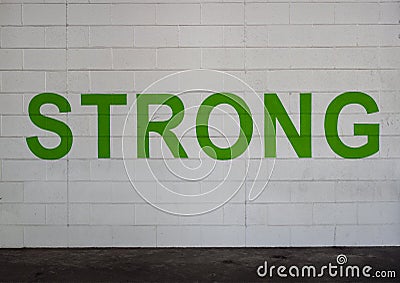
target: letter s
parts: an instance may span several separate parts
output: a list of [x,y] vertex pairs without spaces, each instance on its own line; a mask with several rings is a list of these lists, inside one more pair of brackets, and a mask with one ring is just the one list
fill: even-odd
[[70,128],[64,123],[58,120],[44,116],[40,112],[41,106],[45,104],[55,104],[61,113],[71,112],[71,108],[69,102],[63,96],[53,93],[41,93],[36,96],[30,101],[28,110],[31,121],[38,127],[44,130],[47,130],[56,133],[61,139],[60,143],[57,147],[51,148],[46,148],[41,145],[37,136],[34,136],[26,138],[27,144],[32,153],[41,159],[52,160],[59,159],[65,156],[70,150],[72,146],[73,138]]

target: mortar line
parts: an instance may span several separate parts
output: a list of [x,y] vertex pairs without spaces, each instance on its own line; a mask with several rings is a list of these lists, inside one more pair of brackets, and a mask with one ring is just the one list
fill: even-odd
[[[243,42],[244,46],[244,76],[245,80],[247,77],[247,67],[246,63],[247,59],[247,49],[246,51],[247,43],[247,29],[246,12],[247,2],[248,1],[244,0],[243,13],[243,17],[244,23],[243,21],[244,32],[243,34],[244,38]],[[247,182],[245,182],[244,191],[245,189],[244,208],[245,208],[244,213],[244,244],[246,248],[247,246],[247,192],[248,194],[247,187]],[[249,161],[246,162],[246,163],[244,175],[245,177],[247,172],[246,167],[250,165]]]
[[[68,0],[66,0],[66,4],[65,6],[66,12],[65,33],[65,71],[66,69],[65,80],[66,95],[68,98],[69,94],[69,84],[68,79],[69,81],[68,70]],[[66,187],[67,185],[67,193],[66,197],[67,207],[67,230],[68,236],[69,234],[68,228],[70,225],[70,221],[69,217],[70,213],[69,196],[69,154],[67,154],[67,161],[66,159],[67,165],[67,174],[66,178],[67,182]],[[67,111],[67,120],[69,120],[69,114]],[[68,241],[67,245],[69,246],[69,236],[68,237],[67,241]]]

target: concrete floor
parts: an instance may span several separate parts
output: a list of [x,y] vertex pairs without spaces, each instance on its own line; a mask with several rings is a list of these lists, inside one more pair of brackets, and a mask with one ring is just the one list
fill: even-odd
[[[330,248],[158,248],[74,249],[0,249],[0,281],[128,281],[182,281],[205,281],[246,282],[250,281],[271,282],[393,282],[400,282],[400,247],[381,247],[339,248]],[[256,270],[266,259],[269,265],[301,266],[312,264],[318,267],[331,263],[337,265],[336,258],[340,254],[346,255],[348,260],[347,265],[370,265],[375,270],[396,270],[396,279],[379,279],[375,278],[368,281],[364,278],[334,278],[326,276],[317,279],[288,277],[279,279],[276,272],[273,277],[258,278]]]

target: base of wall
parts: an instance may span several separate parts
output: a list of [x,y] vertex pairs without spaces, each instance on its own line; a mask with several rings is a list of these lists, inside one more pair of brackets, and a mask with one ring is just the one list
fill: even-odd
[[[358,247],[258,248],[154,248],[66,249],[0,249],[0,272],[2,281],[126,281],[174,281],[210,281],[243,282],[247,281],[280,279],[276,271],[270,279],[268,273],[265,278],[260,278],[257,274],[258,267],[266,262],[268,266],[297,266],[301,268],[305,265],[311,265],[316,267],[318,271],[320,267],[330,263],[339,267],[357,266],[361,269],[367,265],[372,267],[371,274],[377,271],[394,271],[396,276],[400,276],[400,246],[396,247]],[[332,277],[326,272],[318,280],[322,282],[332,282],[333,277],[344,282],[358,282],[356,278],[340,278],[340,273]],[[296,277],[289,276],[282,279],[294,282],[303,281]],[[398,278],[386,278],[381,282],[397,282]],[[346,260],[340,264],[339,257]],[[358,281],[366,279],[361,276]]]

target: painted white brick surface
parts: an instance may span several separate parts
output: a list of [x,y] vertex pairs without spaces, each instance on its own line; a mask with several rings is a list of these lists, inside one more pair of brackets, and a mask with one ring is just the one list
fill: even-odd
[[[99,1],[65,0],[0,0],[0,247],[78,247],[261,246],[349,246],[400,245],[400,15],[399,0],[369,1],[365,0],[289,1],[149,0],[103,0]],[[209,213],[197,216],[179,216],[165,213],[148,204],[131,186],[123,163],[122,140],[125,118],[136,95],[158,80],[177,71],[202,68],[225,71],[247,82],[257,93],[243,92],[237,82],[202,73],[190,73],[162,82],[150,88],[152,93],[176,93],[192,88],[218,91],[238,91],[252,110],[254,120],[263,124],[263,112],[259,98],[265,92],[277,92],[297,129],[299,125],[299,92],[313,92],[312,144],[313,159],[299,159],[282,130],[277,128],[277,160],[270,181],[267,173],[271,168],[271,162],[262,163],[260,177],[256,173],[257,158],[262,158],[265,151],[254,143],[263,139],[254,132],[250,160],[243,155],[238,158],[228,187],[239,186],[248,161],[249,167],[248,177],[237,194],[225,205]],[[353,136],[353,123],[380,123],[380,151],[369,158],[358,160],[343,159],[331,150],[324,135],[324,119],[327,106],[338,95],[347,91],[362,91],[374,97],[380,112],[369,116],[359,107],[345,107],[339,121],[339,131],[343,139],[351,145],[359,145],[366,141]],[[162,144],[155,135],[151,140],[151,155],[158,156],[135,164],[136,185],[145,188],[148,195],[166,207],[190,209],[208,207],[215,199],[202,203],[171,197],[162,186],[146,175],[147,163],[159,173],[159,183],[167,184],[177,192],[204,193],[224,179],[227,168],[217,168],[206,181],[188,185],[169,172],[160,157]],[[26,144],[25,137],[38,136],[46,146],[56,146],[59,140],[53,133],[40,130],[29,120],[28,107],[34,95],[44,92],[55,92],[67,98],[72,112],[59,114],[55,107],[43,107],[42,112],[67,123],[75,136],[68,156],[56,161],[41,160],[32,154]],[[81,93],[127,93],[128,106],[111,106],[111,159],[97,159],[97,111],[95,106],[81,106]],[[216,114],[209,121],[234,141],[239,130],[229,117]],[[183,141],[190,158],[186,164],[196,165],[199,146],[194,133]],[[204,93],[183,100],[187,107],[197,105],[209,95]],[[255,202],[247,200],[254,182],[256,192],[269,184]],[[188,110],[183,125],[192,126],[196,111]],[[181,162],[167,151],[167,161],[174,166]],[[168,116],[169,110],[156,112],[155,120]],[[126,151],[132,159],[137,149],[135,144]],[[136,136],[135,128],[128,128],[127,135]],[[213,136],[215,143],[224,141]]]

